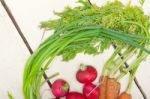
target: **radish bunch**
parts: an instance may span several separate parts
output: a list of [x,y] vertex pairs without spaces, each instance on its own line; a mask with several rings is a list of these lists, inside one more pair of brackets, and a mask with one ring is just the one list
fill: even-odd
[[57,98],[66,97],[66,99],[98,99],[100,95],[99,88],[100,87],[98,87],[92,83],[97,77],[97,71],[93,66],[89,65],[85,65],[81,64],[80,67],[81,68],[77,71],[76,76],[77,81],[83,84],[83,88],[82,91],[83,93],[76,92],[74,91],[70,91],[69,93],[70,86],[67,81],[66,81],[62,79],[58,79],[55,81],[54,82],[52,85],[52,91],[53,95],[57,97]]

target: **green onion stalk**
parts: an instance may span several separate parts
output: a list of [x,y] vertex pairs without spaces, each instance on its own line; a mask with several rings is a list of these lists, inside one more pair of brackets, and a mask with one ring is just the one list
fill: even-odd
[[[62,56],[63,61],[68,61],[75,58],[75,56],[79,53],[87,54],[92,55],[99,55],[112,46],[112,43],[118,46],[112,55],[105,64],[101,75],[108,76],[112,78],[116,77],[116,73],[120,70],[120,75],[116,78],[119,82],[131,69],[132,71],[128,86],[127,91],[131,89],[131,83],[140,64],[147,55],[150,54],[150,50],[148,48],[150,38],[148,30],[149,26],[150,26],[149,21],[149,17],[145,15],[141,8],[134,6],[127,6],[118,1],[110,2],[100,7],[94,4],[93,6],[89,5],[90,4],[83,0],[78,0],[82,5],[73,8],[67,7],[61,13],[55,12],[55,14],[60,17],[57,19],[46,21],[41,23],[40,28],[48,30],[54,30],[54,33],[43,42],[34,52],[29,58],[25,66],[23,80],[23,91],[25,99],[41,99],[40,90],[41,85],[42,81],[42,76],[47,69],[50,65],[53,60],[58,56]],[[127,68],[124,68],[124,62],[130,59],[133,55],[137,55],[137,57],[133,63]],[[118,57],[117,53],[122,53],[123,60]]]

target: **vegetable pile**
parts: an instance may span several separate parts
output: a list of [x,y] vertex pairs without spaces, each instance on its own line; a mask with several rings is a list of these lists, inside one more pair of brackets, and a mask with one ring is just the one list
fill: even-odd
[[[99,99],[117,99],[119,95],[121,86],[119,82],[129,71],[131,71],[128,86],[124,93],[122,93],[119,99],[130,99],[131,95],[130,94],[133,80],[136,72],[142,61],[144,61],[150,52],[149,48],[150,38],[149,28],[150,28],[149,16],[145,15],[141,7],[135,6],[129,4],[123,4],[117,0],[113,2],[108,2],[104,5],[100,7],[94,4],[91,6],[88,2],[83,0],[78,0],[81,5],[73,8],[69,7],[66,7],[63,12],[57,13],[56,11],[55,14],[60,17],[58,19],[46,21],[41,23],[41,28],[48,30],[54,30],[54,33],[43,42],[39,47],[30,57],[25,65],[23,81],[23,91],[25,99],[40,99],[40,88],[41,84],[42,76],[44,72],[52,61],[54,60],[56,56],[62,56],[64,61],[68,61],[72,59],[79,53],[81,53],[93,55],[97,55],[101,53],[110,48],[113,44],[117,45],[117,48],[109,58],[105,64],[100,78],[100,90],[101,94]],[[125,67],[124,63],[132,58],[133,56],[134,60],[129,64],[129,67]],[[122,53],[122,57],[120,58],[117,53]],[[130,98],[124,98],[128,96]]]

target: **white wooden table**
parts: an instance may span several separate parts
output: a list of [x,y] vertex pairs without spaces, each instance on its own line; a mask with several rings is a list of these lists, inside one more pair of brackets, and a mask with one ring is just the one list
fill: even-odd
[[[0,5],[0,99],[8,99],[7,94],[8,91],[12,93],[14,95],[15,99],[23,99],[22,88],[22,80],[24,65],[27,59],[30,55],[29,51],[28,50],[21,39],[12,23],[2,5]],[[37,48],[41,41],[42,33],[43,31],[39,29],[38,25],[41,21],[51,19],[49,18],[54,18],[57,16],[54,16],[53,11],[62,11],[65,5],[75,6],[75,0],[6,0],[6,2],[14,15],[16,19],[24,34],[32,48],[34,50]],[[79,63],[91,64],[95,66],[99,71],[99,75],[105,61],[106,61],[111,52],[112,52],[113,48],[104,53],[104,54],[97,56],[90,56],[81,54],[79,55],[73,60],[67,63],[61,61],[61,57],[57,57],[51,65],[51,66],[50,70],[46,72],[48,75],[52,74],[56,72],[60,72],[60,75],[54,79],[52,81],[58,78],[63,78],[67,80],[71,85],[71,90],[81,91],[82,85],[78,83],[75,79],[75,72],[78,68]],[[137,75],[136,75],[140,84],[145,92],[146,92],[148,99],[150,99],[150,86],[149,88],[150,80],[150,57],[148,57],[148,59],[144,62],[142,64],[138,71]],[[48,87],[46,83],[42,88],[41,92],[42,94],[43,99],[48,99],[52,98],[51,92],[50,92]],[[135,85],[134,84],[132,92],[133,98],[134,99],[143,99],[141,94]],[[144,7],[145,13],[150,14],[150,0],[146,0]],[[93,2],[97,2],[97,4],[101,4],[106,0],[90,0]],[[125,85],[126,85],[127,78],[123,78],[125,79],[121,82]],[[137,4],[137,0],[133,0],[133,4]],[[47,33],[45,37],[49,35],[50,33],[51,32]],[[94,83],[98,82],[98,78]],[[122,91],[123,89],[127,86],[123,86]],[[128,0],[121,0],[126,2]],[[66,69],[68,70],[66,73]]]

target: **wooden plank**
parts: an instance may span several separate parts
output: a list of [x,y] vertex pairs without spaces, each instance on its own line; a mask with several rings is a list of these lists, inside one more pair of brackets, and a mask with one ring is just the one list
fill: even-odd
[[14,95],[16,99],[23,99],[22,90],[22,79],[23,75],[24,65],[26,61],[29,56],[29,54],[27,50],[22,41],[17,33],[17,32],[13,25],[12,25],[10,20],[1,5],[0,7],[0,46],[1,44],[0,49],[0,79],[1,77],[0,84],[0,98],[4,99],[8,99],[7,94],[8,90],[9,91]]

